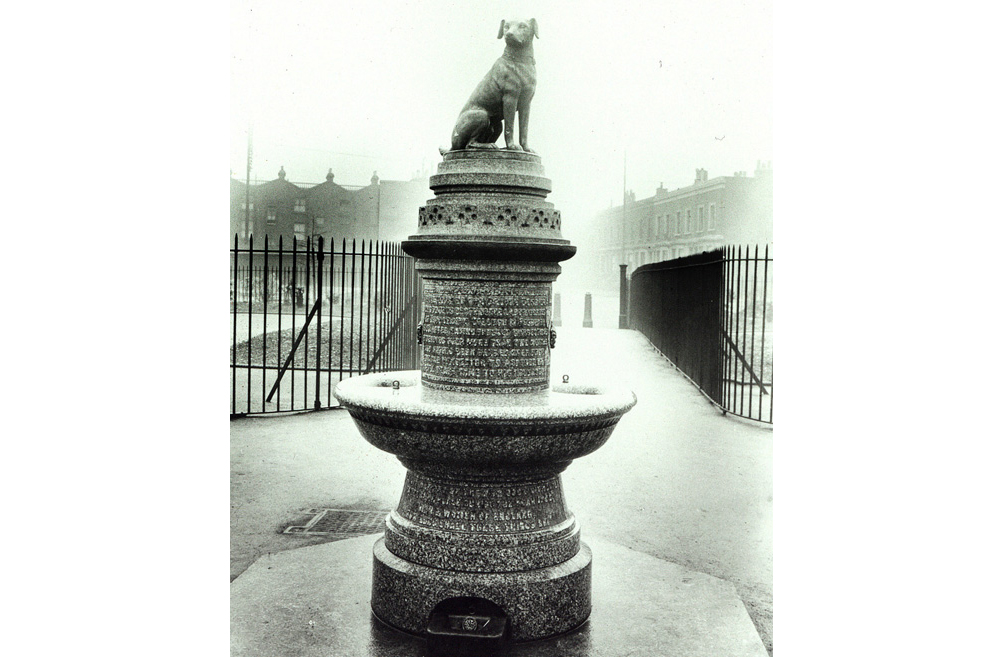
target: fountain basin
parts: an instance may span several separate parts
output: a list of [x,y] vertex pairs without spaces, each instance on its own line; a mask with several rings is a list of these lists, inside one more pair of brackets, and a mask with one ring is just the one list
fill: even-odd
[[591,453],[606,442],[621,416],[636,404],[636,397],[630,390],[603,386],[561,384],[540,392],[496,395],[437,390],[422,385],[419,370],[366,375],[339,382],[335,392],[337,399],[349,410],[361,433],[372,445],[406,460],[484,468],[568,462]]

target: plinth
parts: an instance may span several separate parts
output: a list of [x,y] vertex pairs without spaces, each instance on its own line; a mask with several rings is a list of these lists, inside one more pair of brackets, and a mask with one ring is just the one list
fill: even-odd
[[429,184],[437,196],[420,209],[418,232],[402,245],[414,257],[423,280],[422,370],[361,376],[340,382],[335,393],[369,443],[396,455],[408,469],[401,500],[387,520],[385,536],[375,544],[371,608],[383,622],[413,634],[425,634],[431,612],[443,601],[462,596],[494,602],[507,616],[513,640],[540,639],[571,630],[587,620],[591,610],[591,552],[580,540],[579,524],[564,502],[560,475],[573,459],[592,453],[608,439],[621,416],[636,403],[631,390],[568,384],[550,387],[551,285],[561,271],[559,264],[577,250],[561,236],[561,216],[545,198],[552,187],[536,154],[503,150],[449,151]]

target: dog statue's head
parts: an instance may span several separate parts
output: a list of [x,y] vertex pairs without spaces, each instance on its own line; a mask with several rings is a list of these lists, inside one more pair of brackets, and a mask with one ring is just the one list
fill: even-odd
[[531,44],[534,38],[538,38],[538,26],[536,20],[533,18],[528,21],[510,21],[502,20],[497,38],[499,39],[504,38],[508,45],[523,47]]

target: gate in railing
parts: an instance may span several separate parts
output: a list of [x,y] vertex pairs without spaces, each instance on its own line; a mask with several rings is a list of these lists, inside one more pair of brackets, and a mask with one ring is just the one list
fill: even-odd
[[341,379],[365,373],[418,368],[418,348],[415,332],[419,319],[417,279],[412,258],[404,254],[397,243],[382,242],[330,241],[327,247],[321,237],[316,240],[295,241],[285,246],[280,239],[276,249],[265,239],[263,245],[255,245],[249,237],[245,249],[236,237],[231,255],[231,416],[319,409],[338,406],[330,391]]
[[725,412],[767,423],[772,423],[773,405],[772,260],[766,247],[734,246],[640,267],[630,277],[629,326],[643,334]]

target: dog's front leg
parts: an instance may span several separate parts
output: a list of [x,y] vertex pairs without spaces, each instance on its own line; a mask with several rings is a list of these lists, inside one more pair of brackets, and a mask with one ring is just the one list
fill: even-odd
[[514,135],[514,126],[515,116],[518,106],[518,95],[506,94],[502,98],[504,126],[505,148],[511,150],[524,150],[515,142]]
[[518,110],[519,132],[519,142],[522,149],[527,152],[534,153],[534,150],[529,147],[528,142],[528,127],[530,111],[530,102],[523,102],[519,104]]

